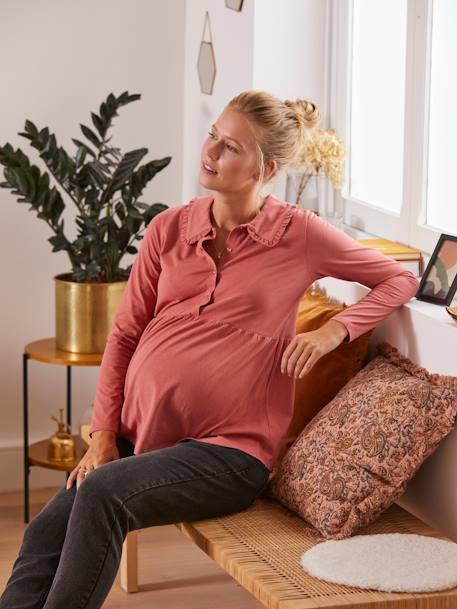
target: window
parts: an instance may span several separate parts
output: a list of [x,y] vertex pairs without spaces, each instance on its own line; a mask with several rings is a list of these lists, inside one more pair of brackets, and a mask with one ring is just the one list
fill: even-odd
[[452,232],[457,235],[457,203],[455,195],[455,178],[457,174],[457,81],[455,77],[457,70],[457,38],[456,34],[457,18],[457,4],[455,0],[437,0],[433,3],[430,72],[429,126],[428,137],[428,179],[426,201],[426,223],[446,233]]
[[351,151],[349,167],[349,197],[388,211],[399,213],[402,201],[405,76],[406,32],[406,0],[354,0],[352,30],[352,70],[350,100],[350,133]]
[[441,232],[457,234],[457,203],[454,199],[454,178],[457,174],[457,156],[454,145],[457,140],[457,81],[453,76],[457,68],[457,0],[329,0],[330,18],[330,32],[327,64],[331,67],[326,95],[330,118],[328,126],[335,128],[342,138],[348,151],[343,189],[335,193],[335,206],[343,210],[345,223],[377,236],[393,239],[420,248],[427,253],[432,252]]

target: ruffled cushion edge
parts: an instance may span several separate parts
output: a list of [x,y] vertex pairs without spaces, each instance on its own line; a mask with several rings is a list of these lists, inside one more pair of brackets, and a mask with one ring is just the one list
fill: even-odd
[[457,393],[457,377],[453,376],[442,375],[437,373],[431,373],[426,369],[416,364],[405,356],[401,354],[397,348],[385,341],[383,341],[377,344],[376,349],[377,354],[381,355],[386,358],[389,362],[403,369],[413,376],[429,382],[435,385],[445,387],[452,389]]

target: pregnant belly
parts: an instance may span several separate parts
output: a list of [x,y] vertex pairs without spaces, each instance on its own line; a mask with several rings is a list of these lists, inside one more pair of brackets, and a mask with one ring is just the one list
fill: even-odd
[[251,414],[257,410],[262,417],[264,413],[267,381],[274,356],[275,340],[224,324],[197,318],[179,318],[165,317],[154,322],[143,336],[130,362],[126,377],[124,406],[134,412],[137,419],[148,419],[150,425],[161,425],[165,419],[183,423],[187,434],[191,428],[194,433],[208,433],[211,428],[217,430],[243,417],[248,410]]

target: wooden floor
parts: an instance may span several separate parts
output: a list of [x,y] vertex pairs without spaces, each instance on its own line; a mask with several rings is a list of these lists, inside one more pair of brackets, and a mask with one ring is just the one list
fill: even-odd
[[[117,578],[103,606],[106,609],[138,608],[197,609],[260,609],[264,606],[255,599],[200,549],[182,535],[174,525],[169,525],[139,530],[139,583],[140,589],[139,593],[128,594],[121,590]],[[21,492],[0,493],[0,591],[4,590],[20,546],[26,525],[23,521],[23,498]],[[58,491],[59,486],[30,491],[30,518],[37,514],[49,499]]]

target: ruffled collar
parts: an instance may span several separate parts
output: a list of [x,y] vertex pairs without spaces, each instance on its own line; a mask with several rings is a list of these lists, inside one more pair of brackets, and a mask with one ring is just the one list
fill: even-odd
[[[266,198],[259,214],[250,222],[237,225],[245,228],[252,239],[270,247],[278,243],[297,208],[294,204],[282,201],[270,194]],[[211,222],[210,211],[211,205],[214,199],[213,195],[192,198],[188,204],[184,205],[181,217],[181,226],[180,235],[183,242],[190,245],[209,233],[213,227]]]

